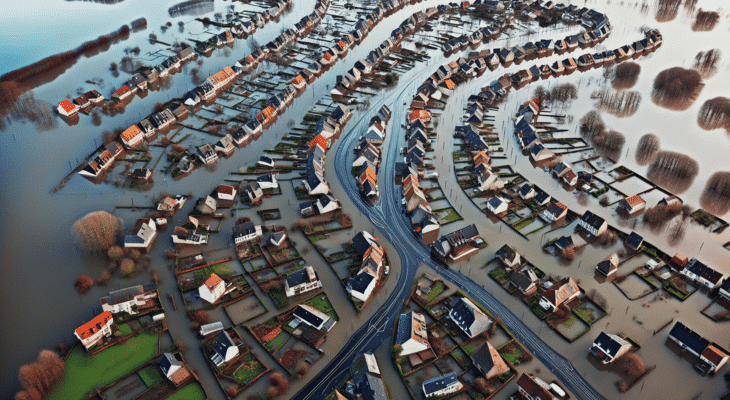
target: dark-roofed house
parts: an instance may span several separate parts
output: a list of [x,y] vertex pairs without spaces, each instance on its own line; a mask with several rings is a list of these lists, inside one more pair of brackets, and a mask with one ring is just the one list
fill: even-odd
[[532,294],[536,292],[537,288],[536,284],[539,280],[533,269],[528,267],[526,267],[518,271],[514,271],[510,277],[510,281],[514,287],[518,289],[522,295],[527,296]]
[[629,235],[625,241],[626,245],[631,248],[635,250],[639,249],[643,243],[643,237],[632,231]]
[[422,386],[423,392],[426,398],[438,396],[444,396],[448,394],[457,392],[463,388],[463,384],[458,379],[457,374],[453,371],[445,375],[429,379],[423,382]]
[[585,213],[581,217],[578,222],[579,225],[585,229],[591,234],[595,236],[599,236],[605,232],[608,228],[607,222],[602,218],[600,216],[596,215],[589,211],[585,211]]
[[365,353],[356,357],[350,369],[352,377],[352,392],[351,394],[362,400],[388,400],[387,391],[383,382],[376,358],[372,353]]
[[244,191],[248,199],[250,205],[256,205],[262,202],[263,196],[263,191],[257,183],[248,183],[243,187],[243,191]]
[[260,225],[256,225],[250,221],[242,224],[235,225],[233,228],[233,234],[234,242],[236,246],[243,244],[250,241],[254,241],[260,239],[262,235],[262,230]]
[[510,247],[509,245],[505,244],[496,252],[496,256],[505,264],[510,267],[513,267],[519,263],[521,258],[519,254]]
[[552,400],[555,398],[548,390],[548,386],[541,380],[536,380],[539,379],[523,373],[517,381],[518,391],[526,400]]
[[606,259],[599,262],[595,268],[596,272],[606,277],[608,277],[616,272],[619,262],[618,257],[615,253]]
[[728,301],[730,301],[730,277],[727,278],[726,277],[719,289],[719,294]]
[[362,231],[352,238],[352,242],[357,252],[362,256],[367,252],[371,245],[379,246],[377,239],[372,236],[368,231]]
[[594,341],[589,351],[604,364],[610,363],[624,354],[631,349],[631,344],[622,338],[616,335],[601,332],[598,337]]
[[103,311],[108,311],[114,314],[125,312],[131,315],[137,314],[138,310],[154,306],[153,299],[157,297],[157,285],[152,284],[146,285],[139,285],[115,291],[109,293],[109,296],[100,299]]
[[286,275],[285,280],[285,293],[287,297],[291,297],[323,287],[312,266],[307,266],[307,267]]
[[450,319],[470,338],[477,336],[488,329],[493,322],[487,315],[467,298],[459,298],[449,312],[448,317]]
[[237,346],[233,341],[227,331],[223,330],[216,337],[216,344],[213,348],[213,355],[211,356],[211,360],[217,367],[220,366],[226,362],[230,361],[239,354],[239,350]]
[[427,334],[425,318],[422,313],[412,311],[405,314],[400,315],[398,323],[398,328],[396,334],[396,343],[403,348],[399,355],[404,357],[413,354],[429,349],[429,343],[427,339]]
[[554,242],[553,243],[556,248],[561,251],[567,248],[573,247],[574,246],[574,242],[573,241],[572,236],[563,236],[559,238]]
[[548,311],[553,311],[562,304],[568,302],[580,294],[580,289],[572,278],[566,277],[545,291],[539,301],[539,305],[544,309]]
[[367,301],[374,288],[377,281],[376,277],[368,271],[361,271],[354,277],[348,279],[346,286],[347,292],[354,298],[363,302]]
[[552,223],[559,220],[563,218],[567,215],[568,207],[563,204],[559,202],[554,203],[550,204],[551,205],[537,216],[542,219],[547,223]]
[[700,356],[708,346],[710,344],[708,340],[704,338],[699,334],[678,321],[669,333],[669,339],[677,343],[681,347],[696,356]]
[[488,379],[501,375],[510,371],[509,367],[502,358],[495,348],[488,342],[484,343],[478,350],[471,355],[471,359],[475,367]]
[[694,258],[691,258],[680,272],[681,274],[694,281],[699,282],[700,278],[707,268],[705,264]]
[[308,305],[299,304],[293,313],[293,317],[302,322],[316,329],[327,332],[336,324],[335,320],[322,312]]

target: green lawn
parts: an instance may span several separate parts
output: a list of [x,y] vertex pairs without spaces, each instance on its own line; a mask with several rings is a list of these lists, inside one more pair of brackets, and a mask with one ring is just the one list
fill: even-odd
[[148,388],[153,386],[165,380],[166,379],[162,374],[156,363],[146,367],[139,371],[138,370],[138,374]]
[[132,334],[133,332],[131,328],[127,323],[123,323],[125,324],[118,325],[118,331],[120,335],[124,336]]
[[425,298],[426,300],[431,301],[433,300],[446,290],[446,288],[443,282],[438,282],[431,290],[427,296]]
[[535,219],[534,217],[530,217],[530,218],[525,219],[514,225],[512,226],[518,231],[533,223]]
[[322,240],[326,238],[324,234],[313,234],[315,235],[311,235],[307,236],[307,237],[312,244],[316,243],[317,241]]
[[134,370],[134,368],[148,360],[158,352],[158,335],[141,334],[128,339],[125,343],[111,347],[93,356],[88,354],[78,346],[72,351],[65,364],[65,377],[57,389],[48,399],[55,400],[84,399],[98,387],[111,383]]
[[448,223],[448,222],[452,222],[457,221],[463,219],[456,211],[454,208],[450,208],[449,214],[448,214],[442,219]]
[[339,319],[331,303],[328,298],[324,295],[318,295],[310,299],[303,303],[310,306],[328,315],[337,321]]
[[230,266],[225,263],[218,263],[220,264],[216,264],[211,267],[212,271],[222,277],[224,276],[231,275],[235,274],[238,271],[235,271],[233,267]]
[[166,399],[173,400],[199,400],[197,399],[203,400],[208,399],[201,385],[197,383],[192,383],[184,387]]

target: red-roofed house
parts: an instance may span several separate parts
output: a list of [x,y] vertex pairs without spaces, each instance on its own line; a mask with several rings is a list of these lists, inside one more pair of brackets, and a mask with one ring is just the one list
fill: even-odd
[[429,122],[431,118],[431,113],[426,110],[414,110],[410,115],[410,122],[413,122],[420,119],[424,124]]
[[700,360],[708,364],[709,368],[707,372],[713,374],[721,369],[723,365],[727,362],[730,357],[725,353],[713,345],[709,345],[700,355]]
[[523,373],[517,381],[518,389],[519,393],[527,400],[553,400],[554,396],[548,391],[547,386],[542,380],[538,382],[533,376],[529,376]]
[[580,294],[580,289],[572,278],[567,277],[545,291],[539,301],[539,305],[544,309],[548,311],[553,311],[558,308],[562,304],[568,302]]
[[626,198],[619,203],[618,208],[620,210],[625,210],[629,214],[633,214],[633,213],[641,210],[645,207],[646,203],[638,194],[633,196]]
[[123,143],[127,146],[131,148],[135,147],[141,143],[144,139],[144,134],[137,125],[133,125],[120,134]]
[[291,82],[291,83],[297,90],[301,90],[302,89],[306,86],[306,82],[302,75],[300,74],[295,77]]
[[225,293],[226,289],[226,285],[224,281],[215,273],[211,273],[210,277],[199,288],[199,292],[200,298],[212,304],[219,300]]
[[115,91],[112,95],[112,99],[117,99],[115,100],[121,101],[132,95],[133,93],[127,85],[123,85],[123,86]]
[[90,321],[81,326],[74,331],[75,336],[81,341],[84,346],[88,349],[92,347],[100,341],[101,341],[103,337],[108,337],[112,335],[111,326],[113,323],[113,317],[111,312],[105,311]]
[[59,104],[57,108],[58,111],[60,115],[69,116],[74,114],[77,113],[78,109],[79,109],[77,105],[73,104],[70,100],[66,99],[63,99]]
[[315,145],[319,145],[320,148],[326,152],[329,146],[328,147],[328,142],[326,138],[322,135],[320,134],[316,136],[310,141],[309,148],[310,151]]

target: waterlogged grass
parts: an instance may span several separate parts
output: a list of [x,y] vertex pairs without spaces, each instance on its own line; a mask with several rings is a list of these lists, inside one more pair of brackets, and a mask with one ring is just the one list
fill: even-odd
[[97,388],[111,383],[131,372],[136,367],[148,360],[158,352],[158,334],[140,334],[129,339],[123,344],[116,345],[92,356],[88,354],[78,346],[72,351],[65,364],[65,378],[53,394],[47,400],[61,400],[84,399]]
[[429,293],[425,298],[425,299],[429,301],[429,302],[433,300],[446,290],[446,288],[443,282],[438,282],[432,289]]

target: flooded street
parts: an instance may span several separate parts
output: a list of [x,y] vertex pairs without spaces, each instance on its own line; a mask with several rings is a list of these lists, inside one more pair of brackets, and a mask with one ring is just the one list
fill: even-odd
[[[124,129],[148,115],[156,104],[180,97],[195,86],[189,74],[197,67],[205,77],[250,53],[250,40],[265,44],[314,9],[315,0],[294,0],[290,10],[248,37],[185,66],[162,88],[132,101],[119,115],[102,115],[100,125],[82,114],[77,125],[69,126],[54,113],[54,124],[42,127],[19,118],[4,117],[0,132],[2,154],[0,182],[0,214],[4,240],[0,245],[2,292],[0,314],[2,398],[9,398],[20,389],[17,368],[34,360],[39,350],[74,341],[73,330],[100,312],[99,298],[116,289],[151,282],[146,270],[128,279],[115,276],[107,286],[95,286],[86,294],[78,295],[73,284],[81,274],[97,278],[107,265],[106,256],[84,254],[70,226],[90,211],[106,210],[125,220],[125,234],[163,194],[205,196],[219,184],[243,178],[232,174],[255,164],[266,149],[270,150],[334,87],[335,79],[380,43],[401,21],[415,12],[441,3],[435,0],[409,5],[380,22],[371,34],[307,88],[260,137],[210,169],[202,168],[179,180],[157,171],[153,187],[143,190],[124,189],[111,182],[95,184],[75,174],[58,193],[50,192],[103,141],[102,132]],[[595,279],[594,264],[624,247],[620,242],[606,246],[591,243],[579,251],[579,258],[569,264],[543,251],[540,246],[553,238],[572,233],[576,222],[552,232],[531,234],[528,239],[481,212],[483,198],[470,199],[455,181],[452,132],[460,123],[467,98],[498,77],[536,64],[551,63],[567,56],[554,56],[488,72],[454,89],[438,121],[432,162],[447,201],[465,219],[442,227],[443,234],[474,223],[489,246],[472,259],[454,267],[494,295],[554,349],[566,357],[606,399],[620,398],[615,382],[619,377],[602,369],[587,350],[600,331],[624,333],[642,345],[640,353],[647,365],[659,368],[621,398],[716,399],[727,391],[721,376],[702,377],[665,343],[669,327],[654,336],[654,331],[671,320],[680,321],[722,346],[730,347],[728,322],[714,322],[699,312],[712,301],[700,290],[684,301],[658,297],[662,289],[632,302],[613,284]],[[165,44],[149,44],[149,34],[155,32],[158,41],[172,44],[177,40],[204,39],[223,30],[194,20],[228,10],[261,10],[255,5],[217,1],[197,15],[170,15],[167,10],[179,2],[126,0],[110,5],[99,2],[42,0],[33,5],[45,13],[3,19],[0,40],[4,45],[0,60],[0,75],[108,33],[143,16],[148,26],[91,58],[82,57],[53,80],[33,89],[34,98],[54,106],[68,95],[95,89],[107,95],[131,76],[125,72],[118,76],[108,67],[123,58],[125,48],[142,47],[140,59],[151,64],[160,63]],[[638,163],[634,155],[643,134],[652,133],[658,136],[661,150],[685,153],[698,162],[700,171],[681,199],[697,209],[707,181],[714,173],[730,171],[730,135],[723,129],[705,131],[698,126],[697,115],[705,100],[730,94],[730,64],[723,58],[715,75],[706,80],[699,98],[686,111],[670,111],[653,104],[650,93],[656,73],[673,66],[691,67],[697,52],[726,47],[730,37],[726,10],[718,26],[711,32],[692,32],[692,20],[681,7],[674,21],[657,23],[651,1],[644,11],[639,3],[589,0],[584,5],[606,13],[615,30],[598,48],[612,49],[639,39],[643,26],[661,29],[665,44],[650,56],[637,59],[642,69],[634,89],[643,95],[636,114],[622,119],[605,112],[600,115],[607,126],[624,134],[626,142],[616,162],[646,177],[649,167]],[[550,114],[569,114],[556,137],[579,137],[579,120],[598,103],[590,95],[604,87],[603,68],[540,81],[508,94],[491,121],[513,169],[578,213],[589,208],[622,231],[635,231],[665,252],[697,257],[726,276],[730,274],[730,252],[721,246],[730,240],[727,230],[717,234],[691,221],[681,241],[671,242],[666,227],[658,232],[640,222],[620,220],[612,207],[602,208],[591,195],[588,206],[580,205],[577,192],[566,192],[562,185],[521,155],[511,127],[517,107],[531,98],[535,88],[571,83],[578,87],[578,98],[564,108],[551,107]],[[595,289],[607,299],[609,313],[571,344],[535,317],[521,300],[504,290],[481,268],[505,242],[550,276],[572,276],[586,292]],[[359,314],[355,311],[336,273],[293,222],[300,217],[294,187],[300,184],[297,172],[280,180],[282,194],[265,199],[263,209],[279,208],[281,219],[270,223],[285,226],[304,262],[315,267],[340,320],[323,345],[324,354],[301,381],[292,378],[289,399],[344,347],[353,332],[377,313],[397,287],[400,272],[399,243],[383,243],[391,262],[391,274],[379,296]],[[189,201],[165,230],[161,230],[149,255],[150,269],[161,272],[160,294],[171,336],[189,346],[184,355],[199,377],[210,399],[225,397],[198,345],[199,339],[186,316],[172,261],[165,258],[173,227],[182,224],[194,201]],[[354,228],[331,234],[333,241],[346,242],[363,229],[383,238],[379,229],[361,214],[337,178],[336,169],[351,167],[333,164],[341,138],[331,149],[325,172],[334,196],[352,218]],[[466,54],[443,55],[440,50],[428,49],[430,59],[400,76],[399,85],[370,98],[368,104],[377,104],[405,90],[410,98],[424,78],[440,65]],[[230,232],[237,218],[248,217],[258,224],[264,221],[252,210],[227,210],[204,253],[211,260],[236,257]],[[481,45],[477,50],[520,44],[543,38],[558,38],[581,31],[579,26],[558,26],[518,32]],[[383,342],[375,352],[392,399],[408,399],[407,389],[390,359],[391,342]],[[250,276],[246,278],[267,312],[243,323],[251,327],[281,312]],[[377,108],[359,105],[341,136],[363,134],[352,129],[362,117],[368,119]],[[519,368],[550,381],[555,377],[536,359]],[[253,346],[254,355],[275,371],[284,371],[273,357],[259,346]],[[388,145],[405,146],[401,120],[392,119],[387,133],[398,137]],[[624,281],[626,293],[642,295],[643,281]],[[695,7],[714,10],[726,5],[723,1],[698,1]],[[263,378],[244,394],[265,393],[269,382]],[[26,3],[10,0],[10,14],[28,12]],[[517,389],[514,380],[493,398],[505,399]],[[251,345],[257,340],[235,320],[236,330]],[[324,29],[335,29],[338,21],[330,16],[322,21]],[[627,272],[647,260],[638,257],[623,266]],[[224,312],[216,311],[210,317],[230,325]],[[415,48],[419,33],[403,47]],[[435,272],[422,265],[416,275]],[[181,309],[175,313],[169,294]],[[194,139],[216,142],[215,136]],[[570,55],[575,57],[589,50],[577,50]],[[156,150],[155,157],[164,158],[164,151]],[[392,109],[405,106],[385,102]],[[171,20],[165,33],[159,28]],[[730,213],[718,217],[730,220]]]

